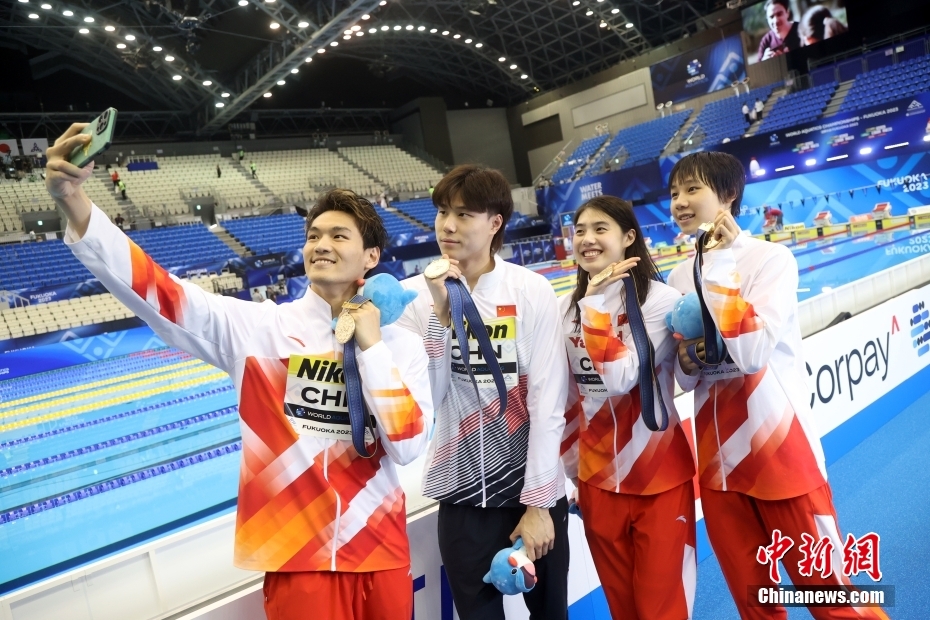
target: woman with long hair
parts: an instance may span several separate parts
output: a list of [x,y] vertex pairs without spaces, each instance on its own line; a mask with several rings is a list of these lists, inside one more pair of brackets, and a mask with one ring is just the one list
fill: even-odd
[[[696,561],[695,544],[694,457],[673,402],[677,343],[666,327],[665,316],[680,298],[679,292],[663,283],[650,256],[630,202],[603,195],[587,202],[575,213],[574,254],[578,267],[575,291],[560,299],[564,336],[572,374],[562,450],[566,472],[577,488],[577,499],[591,553],[613,618],[678,619],[690,618],[695,589]],[[665,431],[650,431],[642,420],[639,382],[640,368],[637,349],[627,317],[624,288],[633,286],[654,352],[654,371],[670,419]],[[591,278],[612,265],[612,276],[594,285]],[[658,418],[658,397],[653,404]]]

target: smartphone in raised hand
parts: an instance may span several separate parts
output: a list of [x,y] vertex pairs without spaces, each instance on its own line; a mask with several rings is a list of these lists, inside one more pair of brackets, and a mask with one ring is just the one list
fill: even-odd
[[93,158],[107,150],[112,144],[117,114],[117,110],[111,107],[107,109],[99,116],[87,125],[81,133],[91,135],[92,139],[85,145],[76,148],[71,152],[70,163],[82,168],[88,164]]

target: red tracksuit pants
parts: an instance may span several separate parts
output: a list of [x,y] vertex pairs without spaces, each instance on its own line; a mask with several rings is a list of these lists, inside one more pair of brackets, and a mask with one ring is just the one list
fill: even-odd
[[268,620],[305,620],[312,618],[331,620],[409,620],[413,615],[413,587],[409,566],[398,569],[368,572],[266,572],[264,584],[264,608]]
[[586,538],[613,618],[628,620],[686,620],[691,617],[696,581],[695,507],[693,482],[689,480],[677,487],[655,495],[634,495],[606,491],[582,481],[579,485],[578,502],[582,512]]
[[[742,619],[788,619],[785,607],[763,607],[749,604],[749,586],[773,585],[769,575],[769,566],[757,562],[756,555],[759,548],[771,545],[773,529],[779,529],[783,535],[791,538],[795,542],[781,561],[793,585],[850,585],[848,578],[842,576],[842,552],[843,546],[829,483],[809,493],[793,498],[778,500],[761,500],[739,492],[717,491],[701,487],[702,508],[710,542]],[[800,575],[798,563],[804,558],[799,548],[802,542],[801,533],[807,533],[815,539],[829,535],[834,545],[833,575],[824,580],[816,569],[809,578]],[[809,607],[809,611],[815,619],[888,619],[882,608],[847,607]]]

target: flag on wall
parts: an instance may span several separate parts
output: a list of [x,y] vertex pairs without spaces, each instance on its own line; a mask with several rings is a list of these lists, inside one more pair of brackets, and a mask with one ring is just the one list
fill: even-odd
[[18,156],[20,152],[17,143],[15,139],[9,139],[7,140],[0,140],[0,158],[4,159],[13,156]]
[[45,153],[49,146],[48,140],[44,138],[30,138],[22,140],[23,154],[29,156],[35,156],[44,157]]

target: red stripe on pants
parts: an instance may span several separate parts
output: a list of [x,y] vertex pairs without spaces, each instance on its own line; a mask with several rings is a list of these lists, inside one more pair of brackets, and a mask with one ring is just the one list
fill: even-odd
[[[760,564],[756,558],[758,548],[772,544],[772,531],[777,528],[795,543],[782,559],[782,565],[789,576],[792,584],[817,586],[849,584],[848,578],[842,577],[842,562],[833,562],[834,574],[826,580],[815,569],[810,577],[800,576],[798,564],[804,556],[799,550],[802,541],[801,534],[806,533],[819,540],[815,515],[832,518],[837,535],[841,537],[829,483],[811,492],[794,498],[775,500],[761,500],[739,492],[717,491],[702,487],[701,492],[703,513],[709,539],[742,619],[787,619],[785,607],[770,607],[750,606],[748,600],[748,587],[753,586],[773,585],[770,579],[768,565]],[[815,619],[855,619],[862,618],[887,620],[888,616],[879,608],[856,608],[848,607],[809,607],[809,611]],[[838,547],[842,552],[842,541]]]
[[368,572],[269,572],[265,574],[264,589],[264,608],[268,620],[305,620],[310,617],[331,620],[406,620],[412,617],[413,607],[413,587],[409,566],[398,569]]

